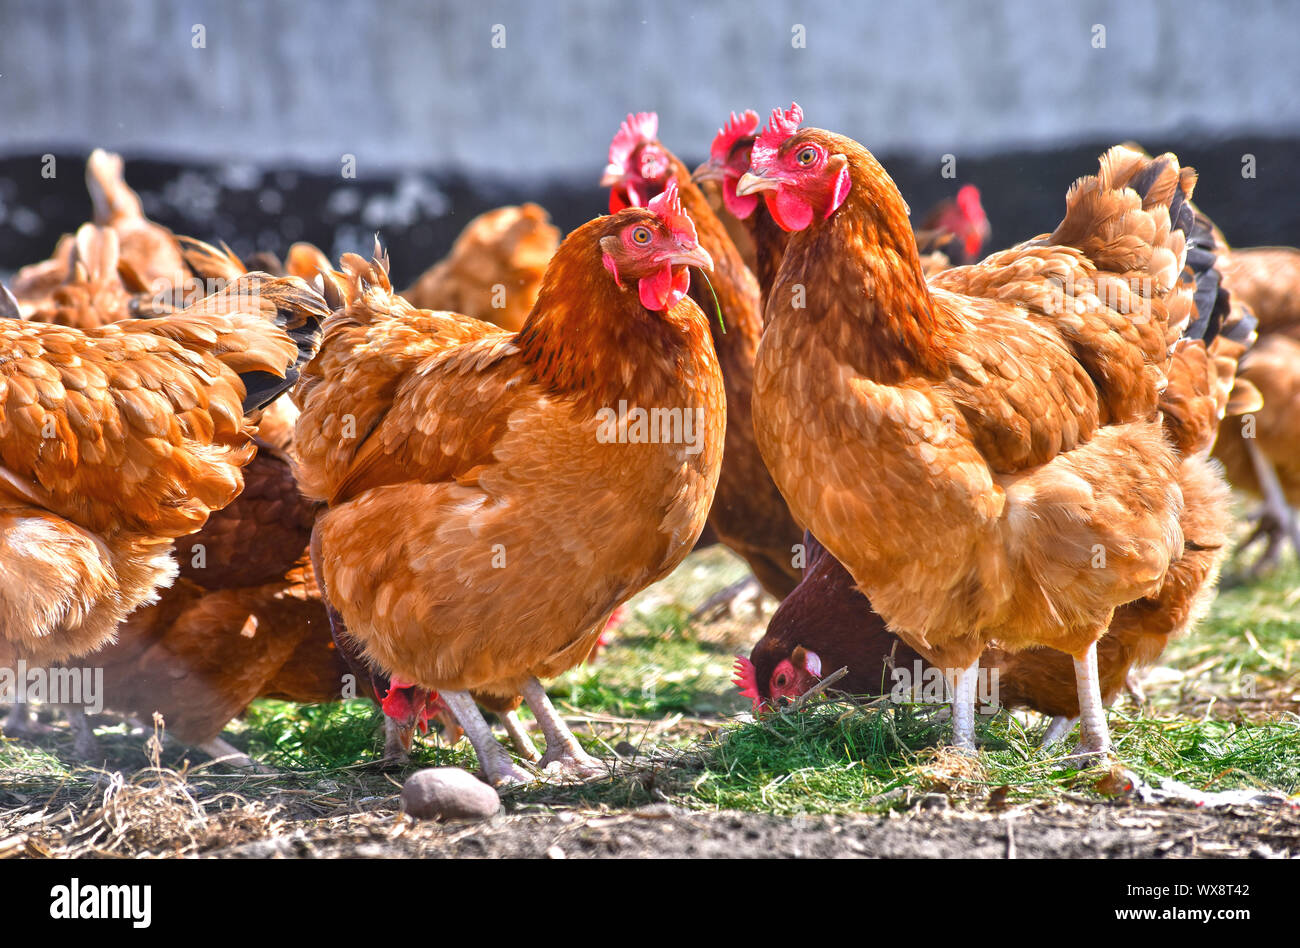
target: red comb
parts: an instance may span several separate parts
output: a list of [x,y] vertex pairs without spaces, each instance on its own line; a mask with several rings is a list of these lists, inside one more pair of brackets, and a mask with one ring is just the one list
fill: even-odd
[[[394,678],[390,680],[389,690],[381,702],[381,708],[387,716],[400,721],[416,717],[413,690],[419,687],[414,683]],[[416,722],[422,731],[427,731],[427,721],[435,714],[446,707],[436,690],[427,693],[425,706],[419,710]]]
[[750,699],[756,711],[760,706],[761,702],[759,694],[755,668],[748,658],[738,655],[733,667],[736,675],[732,682],[740,689],[740,693],[745,697]]
[[983,211],[979,192],[976,186],[967,183],[959,189],[956,199],[958,206],[969,216],[974,217],[983,216]]
[[657,137],[658,119],[656,112],[643,112],[628,115],[613,138],[609,150],[608,161],[611,166],[616,166],[623,172],[627,172],[627,162],[638,145],[652,141]]
[[381,708],[387,716],[397,719],[405,718],[411,713],[411,697],[408,690],[412,687],[409,683],[401,683],[396,679],[392,679],[387,693],[381,703]]
[[752,156],[752,163],[756,165],[766,165],[774,160],[781,145],[790,137],[796,133],[803,121],[803,112],[796,102],[788,110],[774,109],[767,125],[757,137]]
[[650,200],[647,206],[668,228],[677,239],[693,244],[697,242],[697,233],[693,220],[682,210],[678,186],[675,179],[670,178],[663,192]]
[[729,120],[718,132],[711,145],[710,158],[720,162],[725,162],[732,148],[740,138],[754,135],[760,123],[759,115],[754,110],[747,110],[739,116],[733,111],[730,115]]

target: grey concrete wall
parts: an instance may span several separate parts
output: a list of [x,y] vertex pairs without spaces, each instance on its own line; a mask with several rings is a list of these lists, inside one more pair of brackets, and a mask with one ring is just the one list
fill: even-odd
[[[360,168],[459,167],[520,176],[594,170],[620,116],[629,109],[658,109],[665,141],[688,155],[699,155],[728,109],[801,102],[811,122],[851,133],[874,149],[958,153],[1090,139],[1300,131],[1300,6],[1293,0],[1250,0],[1234,4],[1197,0],[1063,2],[1016,0],[991,6],[952,0],[918,3],[644,2],[386,2],[348,4],[176,0],[0,0],[0,153],[77,150],[100,144],[132,153],[267,163],[288,161],[326,168],[355,153]],[[806,28],[806,49],[791,47],[794,24]],[[492,48],[492,26],[505,25],[505,49]],[[1093,48],[1093,24],[1106,27],[1106,48]],[[192,48],[193,25],[206,29],[206,49]]]

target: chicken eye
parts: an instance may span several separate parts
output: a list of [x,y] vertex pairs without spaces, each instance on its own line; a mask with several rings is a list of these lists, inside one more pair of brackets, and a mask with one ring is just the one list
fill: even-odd
[[810,165],[816,160],[817,152],[815,148],[811,146],[806,146],[797,153],[796,158],[797,163],[802,166],[806,166]]
[[777,688],[784,688],[787,684],[787,676],[783,673],[776,675],[775,684]]
[[631,236],[634,243],[641,246],[644,246],[650,243],[652,236],[649,228],[642,226],[638,226],[632,232]]

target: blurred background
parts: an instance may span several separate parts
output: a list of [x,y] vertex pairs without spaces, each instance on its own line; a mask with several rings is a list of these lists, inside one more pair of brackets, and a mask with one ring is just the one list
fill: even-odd
[[567,230],[606,208],[597,183],[611,135],[628,110],[658,110],[661,139],[689,163],[704,159],[712,135],[730,110],[800,103],[810,123],[850,134],[876,152],[917,211],[973,181],[982,191],[997,248],[1051,228],[1059,218],[1066,188],[1109,144],[1132,139],[1152,150],[1172,149],[1202,173],[1196,199],[1235,244],[1300,243],[1300,211],[1292,173],[1300,153],[1300,4],[1294,0],[1108,2],[898,3],[699,3],[683,0],[637,3],[420,2],[412,0],[358,4],[173,0],[0,0],[0,274],[45,257],[60,236],[91,216],[82,176],[85,156],[96,145],[120,151],[149,215],[182,233],[226,241],[241,255],[308,239],[331,253],[368,249],[377,230],[392,250],[395,282],[402,284],[443,254],[468,218],[494,205],[535,199]]

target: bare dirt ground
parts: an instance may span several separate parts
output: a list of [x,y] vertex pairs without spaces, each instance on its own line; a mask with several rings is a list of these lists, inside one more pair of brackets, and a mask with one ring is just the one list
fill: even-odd
[[996,814],[930,810],[921,802],[914,810],[881,817],[808,817],[789,819],[742,812],[700,813],[656,804],[617,814],[574,813],[503,815],[481,825],[421,824],[396,815],[388,825],[352,826],[321,833],[306,829],[287,835],[219,849],[209,855],[232,857],[265,857],[642,858],[837,858],[842,857],[1085,858],[1215,857],[1222,858],[1284,858],[1300,856],[1300,815],[1291,810],[1208,812],[1191,809],[1123,805],[1047,805],[1019,808]]

